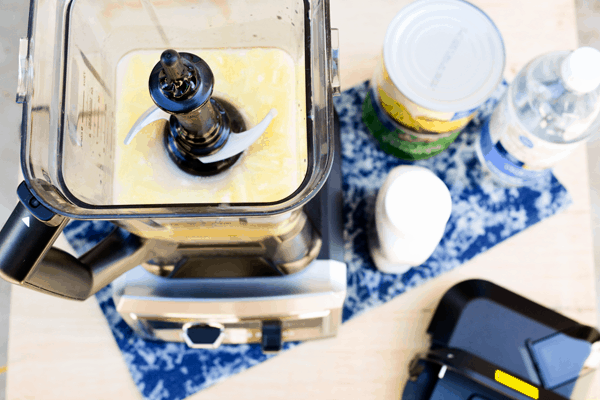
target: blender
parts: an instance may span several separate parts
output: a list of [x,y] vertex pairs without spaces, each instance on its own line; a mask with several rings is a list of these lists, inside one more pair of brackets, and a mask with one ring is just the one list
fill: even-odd
[[[123,0],[31,0],[28,37],[20,40],[18,102],[23,103],[21,158],[24,180],[17,189],[19,202],[0,233],[0,276],[9,282],[67,299],[85,300],[111,282],[116,309],[135,332],[148,339],[186,342],[192,348],[215,348],[221,344],[260,343],[264,352],[280,351],[282,342],[323,338],[337,334],[346,288],[346,267],[343,261],[341,176],[338,128],[331,97],[339,92],[337,31],[329,27],[329,1],[219,0]],[[111,221],[116,228],[98,244],[78,258],[51,246],[70,220]]]

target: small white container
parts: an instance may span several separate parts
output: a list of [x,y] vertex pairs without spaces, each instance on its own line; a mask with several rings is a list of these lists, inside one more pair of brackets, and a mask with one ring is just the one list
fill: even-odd
[[398,166],[390,172],[378,194],[375,207],[374,225],[369,233],[369,244],[371,256],[377,268],[384,273],[402,274],[412,267],[420,265],[430,257],[443,235],[451,213],[452,203],[450,193],[444,182],[428,169],[416,166]]

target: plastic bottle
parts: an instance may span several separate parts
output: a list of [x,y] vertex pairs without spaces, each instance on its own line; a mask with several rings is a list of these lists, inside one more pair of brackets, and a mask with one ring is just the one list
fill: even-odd
[[442,238],[451,213],[452,201],[450,193],[444,182],[428,169],[416,166],[399,166],[391,170],[378,193],[375,208],[374,222],[369,235],[370,254],[377,268],[384,273],[402,274],[412,267],[420,265],[429,258]]
[[530,62],[520,71],[493,113],[489,123],[484,124],[477,149],[481,161],[501,182],[510,185],[523,185],[535,183],[548,173],[550,168],[573,151],[583,142],[600,129],[600,51],[589,47],[583,47],[573,51],[560,51],[543,55]]

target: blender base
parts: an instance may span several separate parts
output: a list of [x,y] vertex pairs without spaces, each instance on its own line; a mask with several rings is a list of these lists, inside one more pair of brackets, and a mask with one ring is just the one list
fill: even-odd
[[284,234],[277,236],[272,236],[256,241],[236,243],[188,244],[180,244],[166,256],[159,257],[142,264],[144,268],[153,274],[171,279],[200,278],[245,278],[289,275],[302,270],[317,258],[322,246],[322,240],[305,213],[300,213],[295,219],[292,229]]
[[295,274],[279,277],[243,278],[171,279],[154,275],[139,266],[126,273],[113,282],[113,296],[118,312],[135,332],[146,339],[185,342],[192,348],[215,348],[222,344],[262,343],[264,352],[281,350],[281,342],[316,339],[334,336],[341,322],[342,309],[346,293],[346,265],[338,261],[328,260],[315,260],[307,268]]

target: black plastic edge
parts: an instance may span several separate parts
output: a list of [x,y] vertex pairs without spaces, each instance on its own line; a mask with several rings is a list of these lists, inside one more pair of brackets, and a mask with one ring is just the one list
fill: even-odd
[[[532,399],[527,395],[522,394],[496,380],[497,371],[505,371],[496,365],[465,351],[457,349],[437,349],[429,352],[418,357],[419,361],[441,365],[446,365],[463,377],[495,393],[510,399],[520,400],[523,399]],[[533,383],[522,377],[518,378],[539,390],[539,399],[550,400],[569,400],[560,395]],[[408,384],[404,391],[402,398],[404,399],[407,393]],[[436,375],[435,379],[448,379],[449,377],[440,378]],[[429,387],[435,386],[430,383]],[[449,375],[450,370],[445,374]],[[513,375],[512,371],[509,375]]]
[[600,333],[595,328],[583,325],[560,314],[488,281],[477,279],[473,279],[458,283],[448,290],[442,298],[427,329],[427,333],[431,334],[433,344],[447,346],[456,325],[464,308],[473,300],[484,298],[503,306],[528,318],[577,339],[585,340],[591,343],[600,340]]

